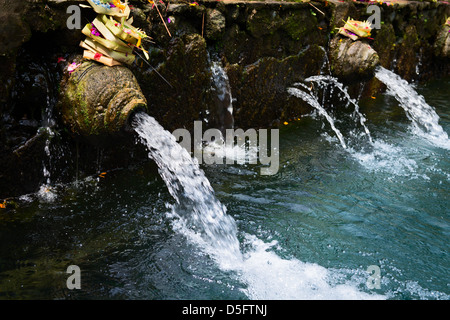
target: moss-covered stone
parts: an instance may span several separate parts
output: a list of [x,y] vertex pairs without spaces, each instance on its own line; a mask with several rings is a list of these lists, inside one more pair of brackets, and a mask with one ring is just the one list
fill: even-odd
[[380,65],[388,69],[390,69],[394,58],[396,46],[396,38],[394,29],[391,24],[381,24],[381,29],[376,32],[376,36],[374,37],[373,46],[374,49],[378,54],[380,62]]
[[[139,82],[149,102],[149,112],[168,130],[185,127],[192,127],[195,120],[207,119],[207,111],[213,100],[210,92],[211,84],[211,74],[208,54],[205,39],[196,33],[184,35],[171,41],[169,46],[164,51],[164,61],[159,64],[156,70],[149,68],[143,72],[137,73]],[[166,83],[165,78],[170,84]]]
[[345,80],[350,80],[357,81],[361,79],[369,79],[373,77],[373,72],[375,68],[379,63],[379,57],[376,51],[364,40],[360,40],[354,41],[348,38],[342,37],[338,35],[331,40],[330,45],[330,62],[333,75]]
[[283,20],[280,16],[278,10],[271,10],[267,9],[263,10],[258,10],[254,8],[249,11],[247,22],[247,29],[252,36],[256,38],[272,34],[278,30],[283,24]]
[[227,30],[223,39],[224,51],[227,61],[232,64],[239,63],[246,65],[252,64],[262,57],[273,57],[279,59],[296,54],[309,45],[317,44],[322,46],[326,46],[327,40],[327,26],[323,17],[319,18],[311,13],[311,8],[299,3],[299,6],[288,10],[282,6],[271,5],[269,6],[247,6],[246,10],[240,12],[239,17],[247,17],[246,22],[243,24],[238,22],[231,25]]
[[440,29],[439,33],[438,33],[434,47],[435,51],[435,55],[438,57],[445,58],[450,58],[450,26],[446,25],[445,25],[440,28]]
[[[190,5],[184,1],[174,0],[158,6],[171,35],[166,30],[157,10],[146,0],[130,0],[135,25],[149,33],[154,42],[149,49],[150,63],[166,80],[140,59],[132,69],[150,106],[150,113],[168,130],[185,127],[190,128],[195,120],[211,120],[211,110],[214,104],[214,92],[212,88],[209,55],[220,57],[230,80],[234,109],[235,125],[242,128],[274,126],[310,111],[310,107],[302,101],[286,94],[286,87],[310,75],[318,74],[324,62],[324,52],[329,53],[333,46],[328,40],[335,36],[335,28],[341,26],[348,17],[365,21],[370,15],[365,10],[370,3],[359,1],[318,0],[310,3],[298,1],[233,1],[197,0],[198,5]],[[378,52],[380,64],[407,79],[422,80],[449,75],[448,50],[449,32],[442,26],[450,12],[450,5],[440,1],[402,1],[376,4],[381,10],[381,29],[372,31],[373,40],[364,42]],[[80,0],[36,1],[0,0],[0,16],[5,26],[0,32],[0,111],[3,118],[15,118],[11,112],[14,92],[21,92],[17,75],[21,68],[17,58],[17,52],[33,50],[45,38],[49,40],[41,45],[52,49],[51,53],[46,52],[41,55],[53,64],[59,57],[82,52],[78,45],[82,37],[80,30],[67,30],[67,5],[80,4]],[[10,174],[3,175],[1,181],[14,184],[14,175],[22,174],[16,185],[0,184],[0,191],[32,192],[31,184],[25,186],[28,172],[35,186],[40,180],[43,149],[42,140],[34,137],[40,122],[29,118],[38,124],[25,128],[16,139],[0,121],[0,142],[9,141],[0,165]],[[83,128],[89,128],[89,134],[98,135],[102,129],[109,132],[115,129],[113,123],[121,118],[119,104],[112,105],[107,116],[108,108],[100,104],[91,109],[83,92],[91,90],[80,85],[79,92],[71,97],[81,103],[65,116],[78,119]],[[374,78],[359,79],[366,73],[360,68],[355,66],[346,79],[342,79],[351,94],[371,95],[384,89],[382,84]],[[122,166],[131,155],[127,151],[132,143],[104,150],[104,158],[109,158],[108,167]],[[96,168],[88,163],[98,163],[96,148],[79,142],[80,149],[88,172],[95,172]],[[207,32],[207,12],[220,12],[220,28],[214,37]],[[28,103],[30,110],[19,110],[17,122],[26,114],[31,118],[41,114],[42,103]],[[82,21],[89,20],[95,16],[91,9],[82,9]],[[73,137],[66,136],[73,151],[63,162],[72,160],[75,147]],[[15,156],[12,150],[23,152],[20,159]],[[58,125],[64,126],[66,122],[58,121]],[[118,153],[124,154],[119,162]],[[72,129],[70,125],[60,131]]]
[[82,63],[72,74],[66,74],[60,93],[61,97],[57,107],[61,114],[62,120],[74,135],[94,141],[119,134],[128,124],[128,119],[132,113],[139,111],[146,111],[146,101],[134,76],[130,70],[123,66],[107,67],[91,61],[84,61],[76,60],[76,63]]
[[330,30],[334,30],[337,28],[344,26],[346,20],[350,17],[354,19],[359,19],[361,13],[355,6],[353,2],[344,2],[330,1],[331,10],[330,23]]
[[280,59],[269,57],[263,58],[255,63],[242,68],[237,65],[230,66],[227,70],[230,74],[230,79],[233,95],[236,100],[234,104],[234,115],[236,127],[249,128],[275,126],[281,121],[290,117],[297,117],[310,109],[307,105],[298,99],[291,99],[286,90],[287,87],[295,82],[300,81],[308,76],[318,74],[323,64],[324,54],[324,50],[317,46],[312,46],[299,54]]
[[223,34],[225,30],[226,23],[225,21],[225,17],[219,10],[215,9],[207,9],[206,12],[205,34],[206,38],[213,40],[217,40],[220,39]]
[[416,72],[416,67],[419,58],[418,54],[421,43],[418,36],[416,28],[413,24],[406,27],[404,36],[400,45],[398,53],[397,64],[395,68],[395,72],[402,75],[403,78],[408,81],[413,79]]
[[43,159],[45,159],[45,144],[49,137],[49,132],[46,130],[41,130],[25,143],[11,152],[4,152],[0,158],[0,166],[5,169],[0,173],[0,199],[11,196],[34,192],[39,183],[42,182],[42,167]]

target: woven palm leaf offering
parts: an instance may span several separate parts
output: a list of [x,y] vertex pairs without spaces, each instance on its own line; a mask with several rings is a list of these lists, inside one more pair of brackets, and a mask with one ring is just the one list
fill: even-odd
[[145,32],[132,26],[132,18],[129,20],[130,9],[126,1],[123,3],[119,0],[87,0],[91,6],[98,15],[91,23],[86,24],[82,31],[83,34],[87,36],[86,40],[81,42],[79,45],[85,49],[83,57],[91,60],[95,60],[109,66],[124,64],[131,65],[136,59],[135,49],[142,52],[147,59],[149,59],[148,52],[142,46],[143,39],[149,39]]
[[361,38],[366,38],[370,36],[372,28],[371,27],[371,23],[367,21],[359,21],[348,18],[343,27],[339,28],[339,34],[350,38],[355,41]]
[[119,0],[87,0],[96,13],[109,15],[111,16],[124,17],[128,18],[130,13],[130,9],[126,2],[124,4]]

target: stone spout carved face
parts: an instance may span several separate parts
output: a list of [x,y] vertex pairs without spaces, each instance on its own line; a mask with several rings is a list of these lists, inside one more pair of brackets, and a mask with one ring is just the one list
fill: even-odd
[[91,61],[84,61],[70,74],[66,78],[62,86],[59,108],[63,122],[75,136],[90,137],[104,137],[113,136],[121,133],[129,127],[130,118],[134,113],[147,110],[147,102],[132,72],[124,66],[107,67]]

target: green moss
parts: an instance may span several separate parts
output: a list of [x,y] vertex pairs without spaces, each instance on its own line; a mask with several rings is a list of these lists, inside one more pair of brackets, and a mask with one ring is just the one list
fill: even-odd
[[250,15],[247,24],[247,29],[253,36],[257,37],[261,37],[267,35],[271,35],[275,33],[283,24],[283,20],[280,16],[278,11],[274,10],[265,9],[261,9]]
[[376,50],[379,56],[381,65],[389,69],[394,54],[396,38],[394,29],[391,24],[385,24],[387,25],[382,24],[381,29],[377,31],[373,45],[374,50]]
[[303,39],[316,32],[318,28],[318,22],[316,16],[310,14],[308,10],[297,10],[289,13],[284,19],[283,28],[291,39],[298,41]]
[[296,40],[300,40],[301,36],[307,31],[306,28],[305,22],[300,20],[295,15],[291,13],[287,18],[285,21],[284,25],[284,29],[292,39]]

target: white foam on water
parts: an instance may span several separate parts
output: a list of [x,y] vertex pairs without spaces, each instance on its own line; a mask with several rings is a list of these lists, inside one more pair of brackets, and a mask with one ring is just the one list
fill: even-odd
[[226,213],[226,208],[215,198],[213,190],[195,159],[192,159],[188,152],[176,142],[175,137],[161,127],[155,119],[145,114],[136,114],[133,123],[133,127],[149,150],[149,157],[157,163],[160,174],[177,203],[168,205],[169,210],[168,215],[171,219],[174,231],[185,236],[188,240],[197,245],[201,251],[210,256],[217,264],[221,270],[234,273],[239,281],[245,284],[244,291],[250,299],[380,299],[384,296],[368,294],[357,289],[358,284],[348,283],[333,285],[329,282],[333,277],[333,273],[325,268],[313,263],[305,263],[295,259],[283,259],[272,250],[276,242],[266,243],[254,236],[245,234],[246,250],[241,252],[237,235],[237,227],[234,219]]
[[37,194],[37,196],[41,201],[49,203],[54,202],[58,197],[57,193],[56,193],[50,185],[44,184],[40,186],[40,187],[36,194]]
[[[343,85],[335,78],[325,75],[320,75],[307,78],[305,82],[313,82],[324,88],[331,84],[329,92],[325,93],[332,95],[334,89],[338,89],[344,96],[344,101],[347,101],[347,105],[352,104],[355,110],[352,116],[357,122],[358,118],[363,130],[355,129],[350,131],[346,137],[336,128],[337,119],[326,111],[319,101],[318,97],[314,95],[309,87],[301,83],[293,84],[302,88],[287,88],[288,93],[302,99],[311,105],[330,124],[342,147],[360,164],[368,170],[376,172],[383,172],[391,175],[415,178],[431,179],[424,172],[433,173],[433,165],[429,164],[424,170],[420,168],[415,159],[420,157],[421,153],[431,154],[429,150],[406,147],[391,144],[379,138],[372,138],[366,123],[366,118],[359,110],[358,102],[351,98]],[[450,141],[447,134],[439,124],[439,117],[431,106],[426,103],[424,98],[417,93],[413,87],[394,73],[381,67],[376,70],[376,77],[388,86],[388,93],[394,96],[400,103],[412,123],[410,134],[411,139],[418,138],[435,146],[450,150]],[[325,138],[329,141],[335,143],[334,137],[324,133]],[[365,143],[364,136],[370,139]]]
[[341,284],[333,285],[334,279],[339,275],[331,270],[314,263],[303,262],[297,259],[283,259],[271,249],[277,245],[276,241],[266,243],[254,236],[250,235],[246,235],[246,241],[250,243],[250,249],[244,254],[244,258],[241,264],[235,267],[241,278],[248,286],[244,291],[248,295],[250,299],[261,300],[291,300],[295,299],[322,300],[326,299],[333,300],[346,299],[367,300],[365,299],[376,300],[385,299],[384,295],[366,293],[358,289],[360,283],[352,282],[345,282]]
[[236,144],[231,145],[227,143],[218,143],[214,141],[209,143],[203,147],[202,152],[208,154],[213,155],[224,160],[223,163],[227,163],[227,159],[233,162],[242,164],[249,163],[257,163],[258,157],[258,147],[249,145],[248,146]]
[[399,176],[418,177],[417,173],[418,165],[416,161],[407,157],[404,150],[400,147],[394,146],[386,142],[377,139],[372,142],[373,149],[370,152],[358,151],[349,148],[349,154],[368,170],[376,172],[383,172]]
[[[284,258],[278,253],[282,249],[276,241],[266,242],[253,235],[243,233],[243,244],[239,243],[236,221],[226,213],[226,208],[215,197],[212,187],[200,168],[196,159],[191,157],[187,151],[179,145],[171,134],[165,130],[150,116],[143,114],[137,116],[133,126],[149,150],[149,157],[157,163],[162,177],[175,200],[176,204],[167,204],[169,217],[174,231],[182,235],[199,249],[195,254],[201,259],[211,258],[222,271],[242,284],[240,290],[253,300],[285,300],[304,299],[331,300],[348,299],[363,300],[368,299],[373,300],[394,298],[400,293],[404,293],[429,298],[442,298],[442,294],[425,290],[417,284],[399,282],[395,279],[390,279],[398,289],[389,289],[383,295],[370,290],[365,285],[369,275],[365,270],[326,268],[316,263],[304,262],[296,258]],[[407,158],[402,159],[402,149],[377,140],[374,143],[374,151],[369,154],[358,153],[350,150],[361,162],[369,167],[392,169],[396,172],[415,171],[418,164]],[[201,275],[194,276],[202,279]]]
[[179,220],[173,220],[174,229],[185,236],[199,247],[215,261],[221,270],[235,274],[237,280],[243,283],[245,287],[240,289],[252,300],[363,300],[385,300],[386,296],[374,293],[367,293],[358,288],[365,284],[355,280],[340,281],[342,274],[361,273],[357,270],[334,270],[326,268],[314,263],[303,262],[295,258],[285,259],[280,256],[273,250],[279,246],[275,240],[267,243],[253,235],[245,234],[244,244],[246,248],[242,255],[236,256],[217,251],[212,243],[206,243],[201,236],[186,228],[183,222]]

